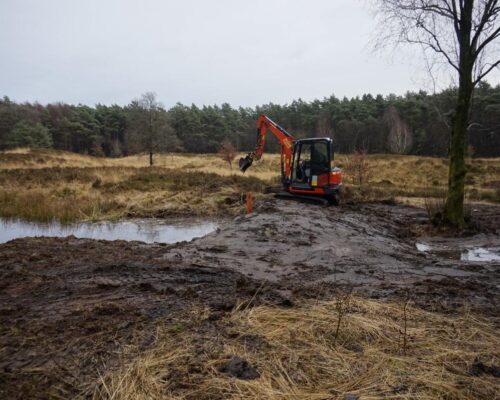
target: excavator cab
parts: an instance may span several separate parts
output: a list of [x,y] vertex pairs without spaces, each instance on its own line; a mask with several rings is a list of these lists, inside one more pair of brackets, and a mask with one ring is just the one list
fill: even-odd
[[297,141],[294,147],[292,163],[292,175],[291,180],[292,186],[298,187],[309,188],[316,185],[318,176],[329,172],[331,167],[331,144],[329,139],[308,139]]
[[291,167],[291,175],[288,187],[288,192],[293,194],[304,195],[320,195],[328,199],[332,204],[339,204],[341,182],[340,171],[338,168],[332,168],[332,161],[334,156],[332,139],[328,138],[311,138],[295,140],[293,148]]

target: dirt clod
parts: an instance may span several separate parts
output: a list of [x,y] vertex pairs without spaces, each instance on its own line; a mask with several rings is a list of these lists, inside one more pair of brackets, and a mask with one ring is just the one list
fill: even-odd
[[500,377],[500,367],[499,367],[495,365],[489,366],[485,364],[478,358],[476,358],[473,363],[469,370],[469,375],[474,376],[479,376],[483,374],[486,374],[491,375],[497,378]]
[[234,377],[245,380],[251,380],[259,378],[260,374],[255,367],[251,366],[247,361],[238,356],[233,356],[219,368],[219,372],[226,373]]

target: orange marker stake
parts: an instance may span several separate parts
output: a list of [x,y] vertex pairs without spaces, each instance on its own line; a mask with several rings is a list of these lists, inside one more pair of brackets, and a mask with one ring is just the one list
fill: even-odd
[[247,214],[248,214],[252,213],[253,209],[252,208],[252,197],[251,192],[247,192],[246,195],[246,208]]

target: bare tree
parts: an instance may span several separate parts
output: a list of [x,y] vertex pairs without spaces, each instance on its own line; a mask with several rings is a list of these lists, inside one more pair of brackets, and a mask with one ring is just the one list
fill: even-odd
[[235,147],[234,147],[230,141],[226,140],[221,144],[218,153],[221,158],[228,163],[231,171],[232,171],[232,163],[237,154]]
[[164,109],[162,104],[158,102],[156,94],[152,92],[147,92],[138,99],[134,100],[129,106],[130,123],[132,132],[132,141],[141,148],[146,150],[149,154],[149,165],[153,167],[153,155],[155,151],[165,150],[168,136],[172,136],[172,130],[167,121],[167,114]]
[[156,94],[152,92],[148,92],[143,94],[139,102],[140,106],[142,107],[146,114],[147,130],[148,134],[147,137],[150,159],[150,166],[154,165],[153,164],[153,153],[157,136],[158,129],[156,129],[156,124],[158,117],[159,109],[161,106],[156,98]]
[[388,146],[391,151],[397,154],[404,154],[410,150],[413,143],[413,132],[405,121],[401,117],[397,109],[393,106],[389,106],[384,114],[384,120],[389,128],[388,141]]
[[464,226],[464,192],[466,168],[465,157],[471,100],[474,88],[485,76],[500,65],[500,54],[498,42],[500,35],[500,26],[499,21],[500,9],[499,0],[374,0],[379,12],[381,30],[384,34],[379,36],[379,44],[396,43],[417,44],[422,48],[427,60],[432,60],[431,65],[447,65],[458,75],[458,88],[455,109],[451,119],[451,130],[449,146],[449,174],[448,191],[445,208],[445,222],[457,227]]
[[346,158],[344,169],[346,176],[348,176],[353,184],[357,185],[362,191],[365,187],[367,183],[368,184],[372,178],[373,172],[372,166],[369,163],[368,158],[368,154],[366,149],[360,149],[349,155]]

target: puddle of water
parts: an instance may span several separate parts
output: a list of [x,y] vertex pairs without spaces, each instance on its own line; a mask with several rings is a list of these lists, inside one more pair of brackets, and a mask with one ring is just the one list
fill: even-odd
[[432,250],[432,247],[424,243],[417,242],[416,245],[417,250],[421,252],[427,252]]
[[450,259],[465,261],[490,262],[500,261],[500,247],[493,247],[489,248],[483,247],[468,247],[462,250],[459,248],[454,248],[439,246],[436,248],[422,242],[416,242],[415,245],[418,251],[426,253],[429,252]]
[[217,224],[210,222],[168,223],[164,221],[151,219],[141,219],[113,222],[82,223],[66,225],[55,223],[43,224],[12,220],[0,220],[0,244],[17,238],[42,236],[57,237],[64,237],[72,235],[79,238],[85,238],[101,240],[113,240],[142,241],[148,243],[160,242],[169,244],[204,236],[217,228]]
[[485,262],[500,261],[500,248],[496,252],[492,249],[477,247],[479,248],[472,248],[464,250],[461,254],[461,261],[480,261]]

